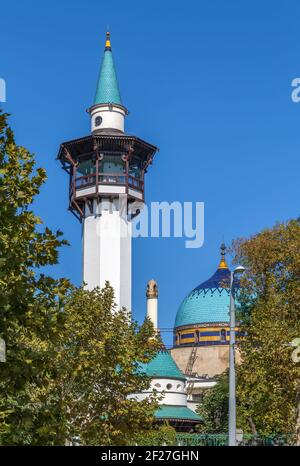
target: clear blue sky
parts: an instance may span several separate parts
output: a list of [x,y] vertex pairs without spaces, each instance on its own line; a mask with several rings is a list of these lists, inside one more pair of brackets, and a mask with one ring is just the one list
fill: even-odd
[[291,101],[291,80],[300,76],[300,1],[226,1],[221,0],[191,1],[70,1],[24,1],[1,4],[1,52],[0,75],[7,82],[7,103],[2,107],[12,115],[11,120],[18,142],[36,153],[38,164],[47,169],[48,180],[35,204],[35,210],[51,228],[61,228],[72,245],[61,252],[59,265],[50,271],[57,276],[67,276],[77,283],[81,280],[81,226],[67,210],[68,179],[55,159],[60,142],[89,134],[89,118],[84,110],[91,105],[102,55],[106,25],[110,26],[113,50],[123,101],[131,113],[127,120],[127,130],[158,146],[160,151],[147,175],[146,186],[146,201],[205,201],[205,245],[200,249],[185,249],[183,239],[138,239],[134,241],[133,258],[133,315],[141,321],[145,311],[145,288],[148,278],[156,278],[160,289],[160,327],[172,327],[177,309],[181,301],[190,290],[213,273],[219,260],[219,245],[223,236],[227,243],[240,236],[248,236],[279,221],[299,216],[300,105]]

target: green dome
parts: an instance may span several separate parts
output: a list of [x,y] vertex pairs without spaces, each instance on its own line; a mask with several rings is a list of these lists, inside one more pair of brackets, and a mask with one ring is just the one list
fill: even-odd
[[155,377],[162,378],[169,378],[181,380],[185,380],[186,379],[184,375],[175,362],[168,350],[162,349],[156,355],[149,363],[140,364],[140,368],[143,373],[150,377],[155,378]]

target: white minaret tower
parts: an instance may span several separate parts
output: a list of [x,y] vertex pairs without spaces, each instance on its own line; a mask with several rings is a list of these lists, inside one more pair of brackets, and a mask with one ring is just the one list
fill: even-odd
[[102,288],[108,280],[114,289],[117,308],[124,307],[131,311],[131,221],[134,215],[132,205],[135,201],[144,202],[144,175],[158,148],[134,136],[127,135],[124,131],[124,121],[128,112],[122,103],[111,50],[110,35],[107,31],[104,55],[99,76],[94,103],[88,111],[91,117],[91,135],[61,144],[58,157],[63,167],[70,175],[69,199],[70,203],[69,208],[82,223],[83,255],[83,280],[89,290],[98,286]]
[[154,328],[157,333],[158,329],[158,288],[157,284],[155,280],[152,279],[148,281],[147,286],[146,296],[147,298],[147,317],[152,321]]

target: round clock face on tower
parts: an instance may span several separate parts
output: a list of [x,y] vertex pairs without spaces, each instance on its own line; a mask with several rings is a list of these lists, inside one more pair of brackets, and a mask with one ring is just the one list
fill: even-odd
[[97,116],[95,119],[95,125],[96,127],[100,126],[102,122],[102,118],[101,116]]

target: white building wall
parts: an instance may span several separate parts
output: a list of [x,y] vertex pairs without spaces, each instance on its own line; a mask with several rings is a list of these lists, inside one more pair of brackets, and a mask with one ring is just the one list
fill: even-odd
[[[126,114],[125,108],[114,105],[100,104],[101,105],[96,105],[90,109],[91,119],[91,131],[93,132],[98,130],[107,128],[114,129],[124,132],[124,122]],[[102,123],[98,126],[96,124],[96,119],[99,115],[102,119]]]
[[85,208],[85,217],[83,223],[83,280],[86,284],[86,288],[90,290],[98,286],[102,288],[108,280],[114,290],[117,309],[124,306],[126,309],[131,310],[131,224],[121,217],[118,207],[117,202],[108,201],[102,201],[98,206],[95,200],[93,204],[93,211],[91,212],[87,204]]
[[153,378],[150,385],[149,389],[142,392],[130,396],[130,398],[134,398],[140,401],[148,397],[152,394],[154,390],[159,394],[163,394],[163,398],[159,402],[160,405],[164,404],[168,405],[177,406],[187,406],[187,397],[186,392],[185,385],[184,381],[180,380],[165,378]]

